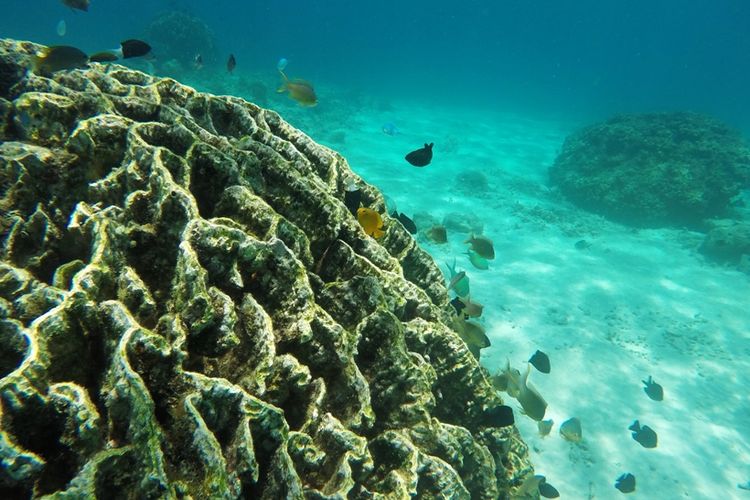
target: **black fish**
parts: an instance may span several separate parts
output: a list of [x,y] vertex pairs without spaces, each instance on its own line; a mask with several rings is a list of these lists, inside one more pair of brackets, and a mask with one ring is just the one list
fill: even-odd
[[92,62],[98,62],[100,63],[118,61],[118,55],[111,51],[103,51],[92,54],[88,59]]
[[434,143],[427,144],[425,143],[423,148],[415,150],[411,152],[405,156],[406,161],[407,161],[414,166],[418,167],[422,167],[426,166],[431,162],[433,154],[432,149]]
[[346,190],[344,200],[345,205],[352,214],[356,216],[357,211],[360,207],[361,197],[362,199],[362,193],[360,189],[356,189],[352,190]]
[[547,498],[558,498],[560,495],[557,489],[548,483],[547,484],[546,479],[540,482],[538,486],[538,490],[541,496]]
[[139,57],[147,55],[151,52],[151,46],[145,42],[135,39],[129,39],[121,42],[121,46],[122,58],[125,59]]
[[628,429],[634,432],[632,434],[633,439],[646,448],[656,448],[658,439],[655,431],[647,426],[641,426],[638,420],[635,420],[633,424]]
[[546,354],[539,350],[537,350],[532,356],[529,361],[536,369],[542,373],[546,374],[550,374],[551,367],[549,358]]
[[450,303],[454,308],[458,316],[462,317],[462,310],[466,307],[464,303],[461,301],[459,297],[455,297],[454,299],[450,301]]
[[615,488],[616,488],[623,493],[630,493],[635,491],[636,485],[636,481],[635,477],[630,473],[624,473],[616,480],[615,484]]
[[644,391],[648,396],[651,399],[655,401],[662,401],[664,396],[663,389],[661,385],[653,381],[652,377],[650,375],[647,380],[641,381],[645,384]]
[[234,55],[230,53],[230,55],[227,62],[227,69],[230,73],[235,69],[236,65],[236,60]]
[[591,247],[591,243],[590,243],[585,240],[580,240],[575,243],[575,248],[578,250],[585,250]]
[[417,234],[417,227],[413,220],[411,219],[403,213],[394,212],[392,215],[399,220],[407,231],[411,234]]
[[505,427],[513,425],[515,421],[512,408],[505,405],[499,405],[484,410],[482,417],[482,424],[493,427]]
[[75,47],[69,46],[51,46],[42,50],[39,55],[33,57],[33,68],[36,73],[43,76],[48,76],[57,71],[87,67],[88,59],[85,53]]

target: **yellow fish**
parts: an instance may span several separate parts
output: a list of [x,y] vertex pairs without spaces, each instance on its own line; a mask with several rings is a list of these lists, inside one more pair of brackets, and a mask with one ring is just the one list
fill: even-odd
[[290,97],[296,101],[301,105],[306,106],[315,106],[317,103],[317,97],[313,87],[309,82],[299,79],[290,80],[283,71],[279,70],[283,80],[281,87],[276,91],[280,93],[288,92]]
[[377,239],[381,237],[385,234],[382,230],[383,222],[379,213],[369,208],[362,207],[357,210],[357,219],[365,231],[365,233]]

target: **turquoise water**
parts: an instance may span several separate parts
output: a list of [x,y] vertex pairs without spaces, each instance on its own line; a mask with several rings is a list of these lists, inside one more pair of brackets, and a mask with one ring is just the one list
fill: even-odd
[[[471,275],[472,298],[486,306],[481,320],[493,345],[482,351],[481,361],[493,374],[508,362],[519,369],[537,348],[549,353],[554,368],[549,376],[533,373],[531,379],[549,404],[547,417],[556,421],[549,437],[538,436],[536,422],[519,416],[518,424],[536,467],[567,498],[619,498],[613,480],[628,471],[638,479],[637,498],[748,498],[748,492],[737,487],[750,481],[750,406],[746,389],[750,384],[750,284],[746,273],[707,262],[697,250],[704,235],[684,228],[632,229],[574,208],[550,188],[547,173],[567,135],[580,127],[622,112],[698,111],[715,117],[750,135],[750,3],[743,1],[602,1],[408,2],[385,1],[364,6],[352,1],[304,2],[110,2],[93,0],[89,13],[74,12],[53,0],[28,3],[9,0],[0,21],[0,36],[77,46],[89,53],[116,47],[122,38],[144,38],[154,45],[154,61],[133,60],[131,66],[176,78],[207,91],[243,96],[275,110],[314,139],[343,153],[355,171],[383,190],[402,212],[442,222],[447,216],[480,223],[499,254],[486,271],[475,270],[465,254],[464,233],[454,229],[443,246],[418,237],[442,268],[453,260]],[[275,90],[279,83],[276,64],[282,56],[290,61],[286,72],[314,83],[320,103],[305,109]],[[647,451],[634,443],[627,428],[635,418],[659,431],[659,448]],[[418,170],[402,160],[405,154],[427,142],[436,143],[432,165]],[[584,440],[577,445],[559,438],[559,424],[573,415],[582,421]],[[651,375],[666,388],[664,402],[648,400],[639,381]],[[154,22],[175,11],[191,22],[155,35]],[[230,53],[236,55],[237,69],[228,75],[224,64]],[[399,130],[394,136],[381,131],[389,122]],[[60,20],[65,20],[66,35],[55,32]],[[583,251],[574,245],[582,239],[592,245]],[[201,69],[192,63],[198,53],[204,61]],[[750,220],[745,210],[737,220]]]

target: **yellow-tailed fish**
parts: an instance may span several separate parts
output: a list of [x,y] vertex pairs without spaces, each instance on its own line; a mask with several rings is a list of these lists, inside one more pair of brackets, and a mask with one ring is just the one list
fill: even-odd
[[281,87],[276,91],[280,93],[288,92],[289,96],[303,106],[315,106],[317,103],[317,97],[312,84],[304,80],[298,79],[290,80],[282,70],[279,70],[283,80]]

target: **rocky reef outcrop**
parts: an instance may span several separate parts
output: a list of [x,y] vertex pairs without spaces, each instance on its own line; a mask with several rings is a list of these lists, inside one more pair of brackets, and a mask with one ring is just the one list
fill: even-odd
[[750,153],[739,134],[714,119],[693,113],[651,113],[619,116],[576,132],[567,138],[549,173],[551,182],[569,199],[580,207],[626,224],[649,227],[668,226],[701,226],[705,220],[724,215],[733,197],[750,184]]
[[501,401],[467,347],[448,326],[452,315],[441,272],[398,222],[386,216],[385,236],[377,241],[367,236],[343,203],[346,184],[352,180],[362,186],[364,204],[384,213],[383,197],[354,174],[340,154],[318,145],[272,112],[240,99],[202,94],[171,79],[160,79],[116,65],[59,72],[46,79],[26,70],[39,45],[0,40],[0,498],[268,498],[507,498],[534,472],[515,427],[498,427],[493,417]]

